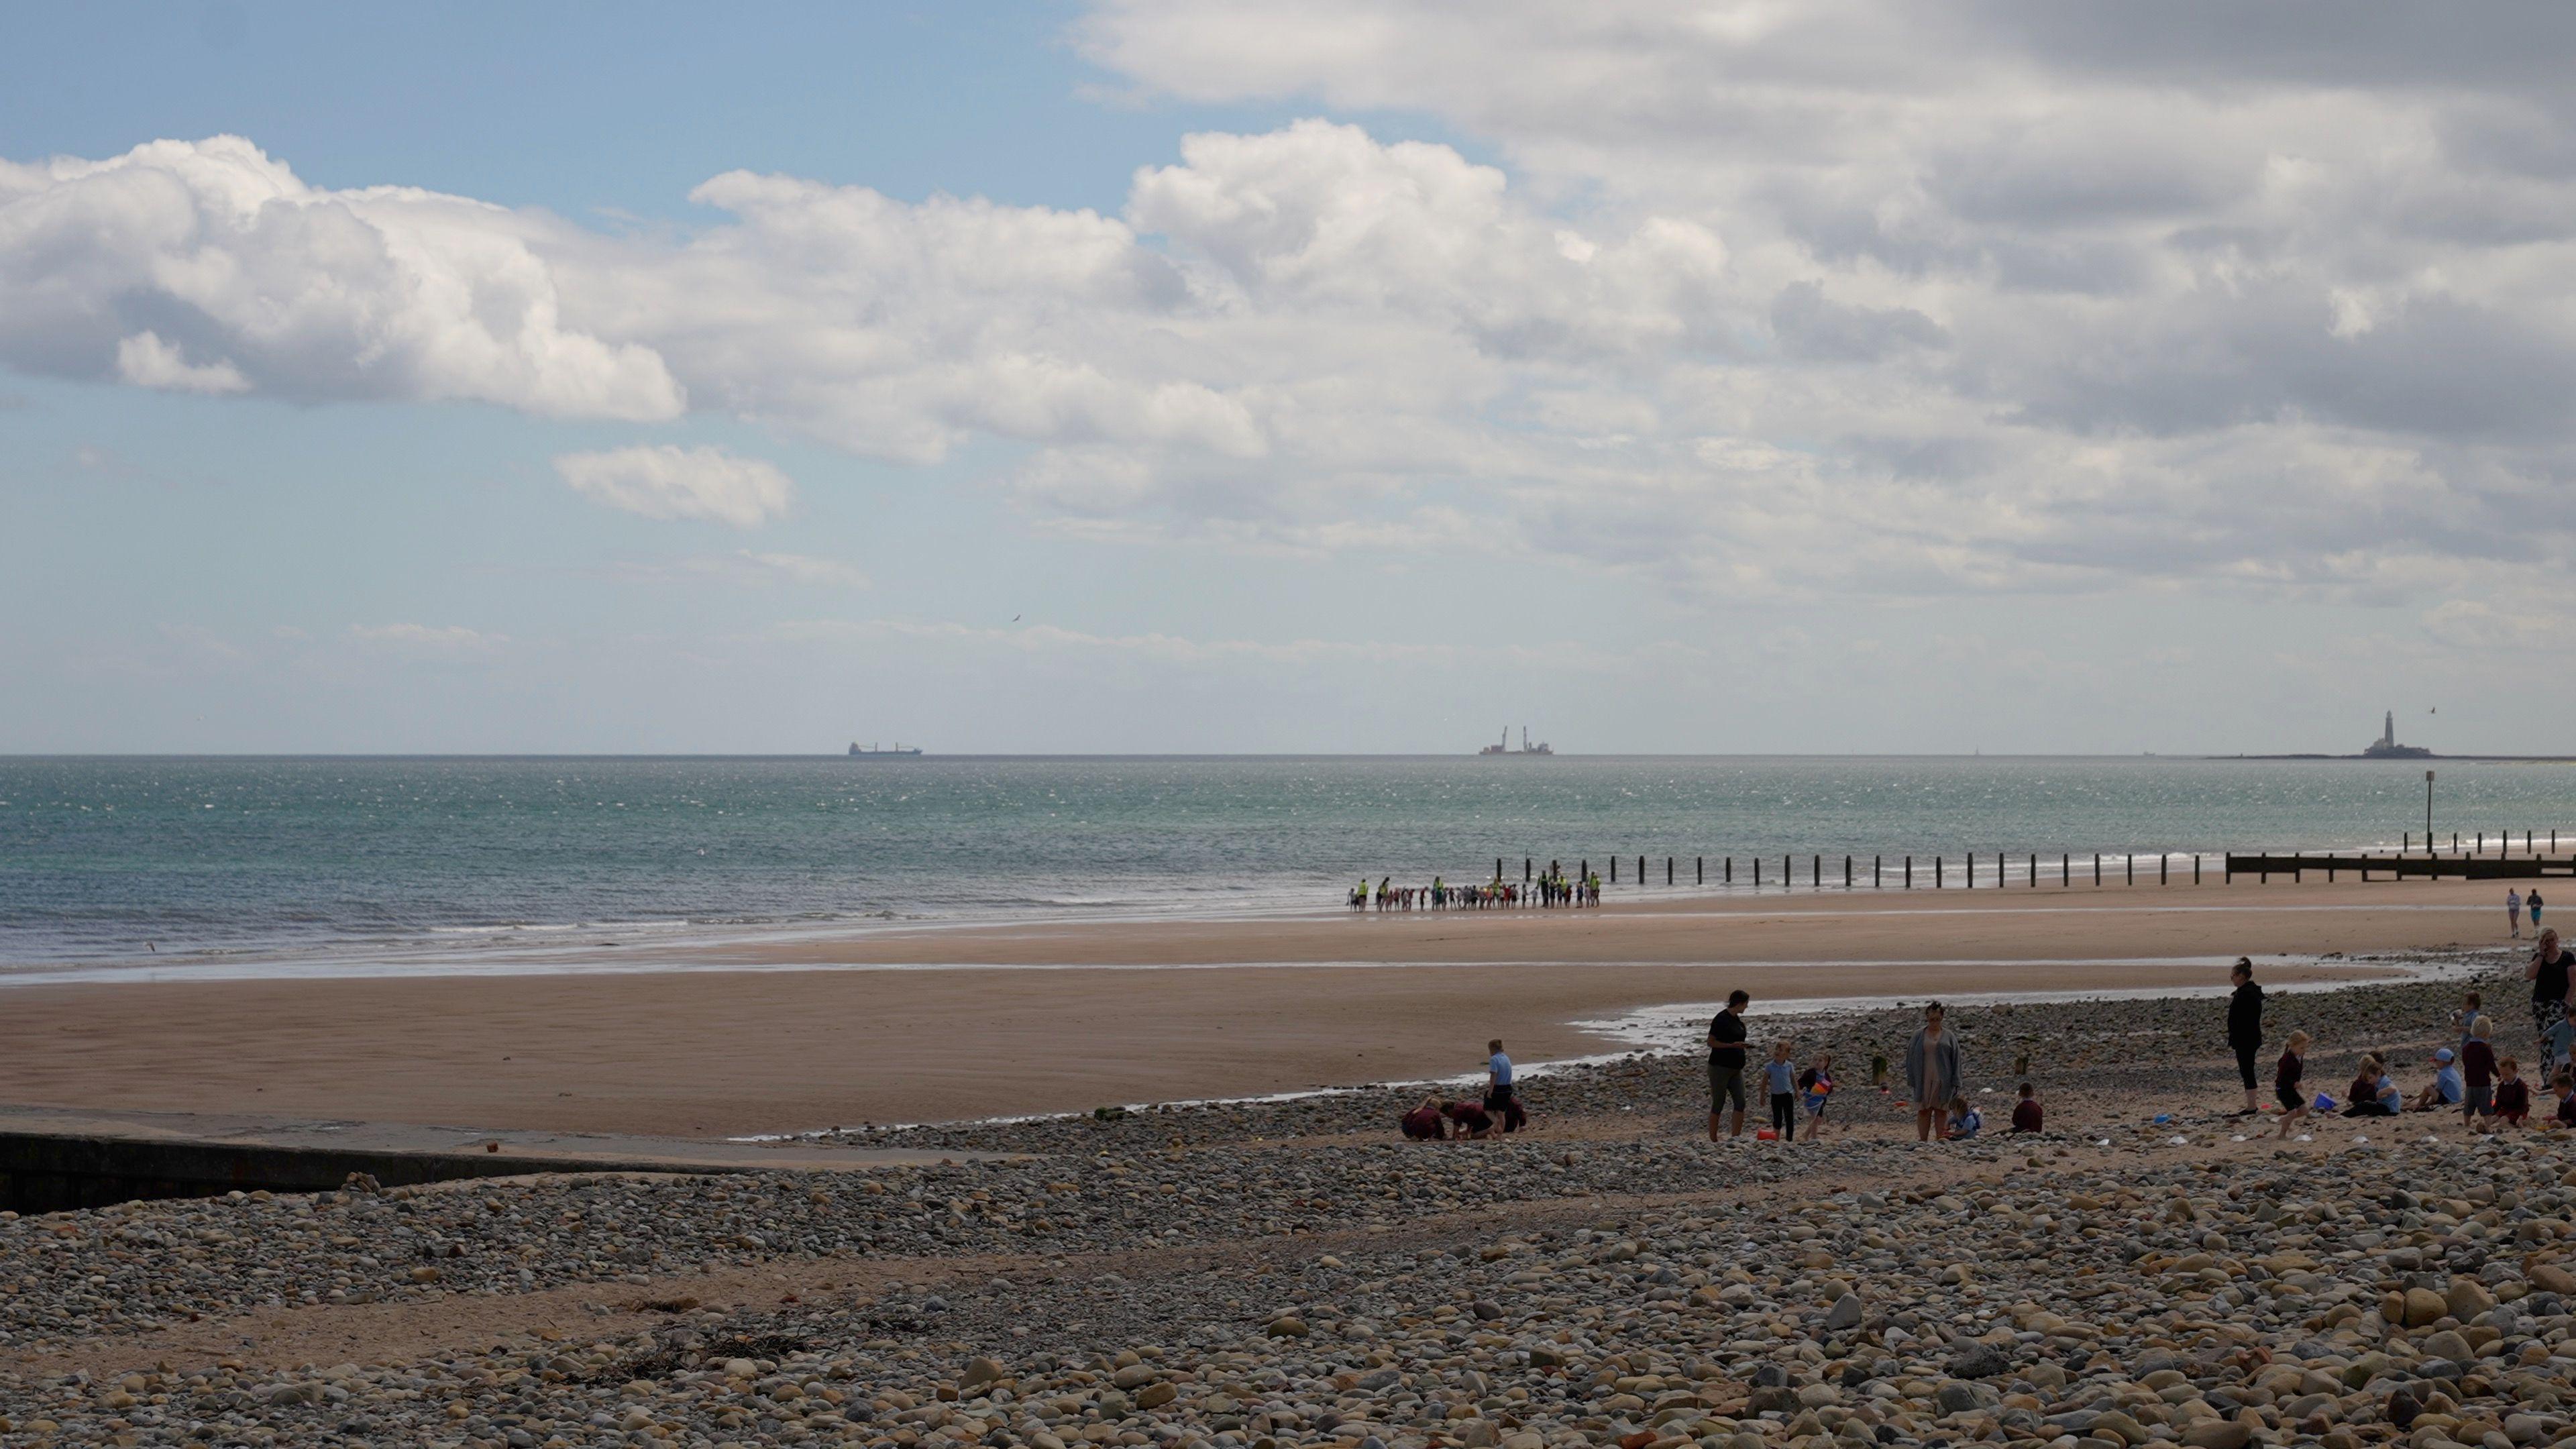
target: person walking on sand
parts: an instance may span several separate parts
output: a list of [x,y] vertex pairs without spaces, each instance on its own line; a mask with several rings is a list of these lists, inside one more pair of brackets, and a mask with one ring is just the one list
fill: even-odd
[[1945,1107],[1953,1098],[1965,1096],[1964,1069],[1955,1039],[1945,1031],[1946,1008],[1936,1000],[1924,1008],[1924,1026],[1911,1038],[1904,1057],[1904,1074],[1916,1113],[1919,1141],[1932,1141],[1946,1135]]
[[2254,980],[2251,958],[2240,956],[2230,972],[2233,989],[2228,1007],[2227,1026],[2228,1041],[2236,1057],[2243,1094],[2242,1109],[2232,1115],[2247,1118],[2257,1114],[2257,1058],[2263,1043],[2263,990]]
[[1723,1009],[1712,1020],[1708,1034],[1709,1053],[1708,1068],[1711,1096],[1708,1131],[1711,1142],[1720,1140],[1721,1116],[1732,1103],[1732,1119],[1729,1137],[1742,1135],[1745,1112],[1744,1070],[1746,1063],[1746,1032],[1741,1013],[1749,1004],[1749,994],[1739,988],[1731,992]]
[[2525,906],[2531,926],[2536,933],[2542,929],[2542,915],[2544,903],[2539,889],[2535,887],[2525,898]]
[[[2561,946],[2558,932],[2552,928],[2539,930],[2535,952],[2525,968],[2525,979],[2532,983],[2531,1008],[2536,1036],[2545,1043],[2552,1028],[2565,1016],[2570,984],[2570,957]],[[2536,889],[2530,898],[2535,926],[2538,920],[2538,893]]]
[[2519,939],[2524,902],[2518,891],[2509,887],[2506,905],[2510,931],[2510,939]]

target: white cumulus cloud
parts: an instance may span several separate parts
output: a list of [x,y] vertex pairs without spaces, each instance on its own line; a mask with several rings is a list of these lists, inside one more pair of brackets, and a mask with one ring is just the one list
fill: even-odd
[[656,519],[708,519],[749,529],[785,512],[794,499],[794,486],[782,471],[767,461],[737,457],[714,447],[640,446],[564,455],[553,460],[558,473],[577,493],[616,508]]
[[609,341],[564,320],[555,272],[543,255],[568,229],[542,216],[406,187],[315,189],[242,137],[219,136],[197,142],[157,141],[105,161],[0,162],[0,360],[32,372],[119,377],[147,386],[265,393],[294,398],[469,399],[561,416],[659,420],[681,412],[686,395],[649,345]]
[[176,391],[223,394],[248,391],[251,385],[238,369],[225,359],[205,364],[187,363],[177,348],[152,332],[146,331],[119,340],[116,356],[116,372],[123,381],[139,386]]
[[[733,170],[695,188],[703,225],[629,235],[402,186],[317,188],[240,138],[156,142],[114,159],[0,163],[0,363],[31,372],[249,395],[483,400],[547,415],[656,419],[703,410],[912,465],[997,443],[990,479],[1042,527],[1095,536],[1337,551],[1375,541],[1634,572],[1700,596],[2122,591],[2190,583],[2413,604],[2418,619],[2497,572],[2535,577],[2576,542],[2576,293],[2576,123],[2561,80],[2576,57],[2576,11],[2507,2],[2474,27],[2308,5],[2088,7],[2043,0],[1545,4],[1545,0],[1101,0],[1075,27],[1082,52],[1150,97],[1302,108],[1312,117],[1256,134],[1200,133],[1141,157],[1119,205],[1079,210]],[[775,468],[707,450],[636,447],[560,459],[567,482],[614,507],[749,526],[779,515],[794,491]],[[1398,138],[1349,114],[1427,115],[1461,145]]]

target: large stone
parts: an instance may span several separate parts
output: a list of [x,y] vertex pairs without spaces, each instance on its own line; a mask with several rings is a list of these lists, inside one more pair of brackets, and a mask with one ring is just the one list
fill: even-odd
[[2576,1294],[2576,1274],[2556,1264],[2539,1264],[2530,1269],[2527,1275],[2528,1281],[2542,1291],[2564,1296]]
[[2428,1335],[2419,1347],[2426,1356],[2466,1364],[2475,1358],[2474,1352],[2463,1335],[2454,1330],[2445,1330]]
[[2426,1288],[2409,1288],[2403,1294],[2403,1325],[2410,1328],[2430,1325],[2449,1314],[2449,1306],[2445,1297]]
[[2191,1449],[2243,1449],[2251,1437],[2251,1426],[2240,1421],[2221,1419],[2204,1419],[2190,1425],[2182,1434],[2182,1442]]
[[2445,1296],[2450,1315],[2466,1322],[2494,1308],[2498,1300],[2483,1285],[2471,1278],[2457,1277],[2452,1282]]
[[1825,1325],[1829,1331],[1843,1331],[1858,1327],[1862,1321],[1864,1312],[1863,1302],[1857,1293],[1846,1293],[1833,1303],[1826,1316]]
[[959,1381],[961,1389],[972,1389],[996,1382],[1005,1376],[1005,1368],[997,1361],[988,1357],[978,1357],[969,1360],[964,1368]]
[[1948,1365],[1948,1372],[1954,1377],[1964,1379],[1983,1379],[1996,1377],[2010,1371],[2011,1360],[2001,1349],[1989,1344],[1972,1344],[1952,1357]]
[[2115,1437],[2128,1445],[2144,1444],[2151,1436],[2144,1425],[2125,1412],[2114,1410],[2100,1413],[2086,1432],[2093,1436]]

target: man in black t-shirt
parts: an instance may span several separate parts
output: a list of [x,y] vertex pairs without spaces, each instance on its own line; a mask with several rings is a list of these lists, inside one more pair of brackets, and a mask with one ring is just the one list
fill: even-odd
[[1740,989],[1730,992],[1725,1008],[1713,1018],[1708,1032],[1711,1105],[1709,1116],[1709,1140],[1720,1141],[1720,1116],[1732,1102],[1732,1122],[1729,1137],[1742,1135],[1745,1112],[1744,1070],[1746,1063],[1746,1032],[1741,1013],[1749,1004],[1749,994]]

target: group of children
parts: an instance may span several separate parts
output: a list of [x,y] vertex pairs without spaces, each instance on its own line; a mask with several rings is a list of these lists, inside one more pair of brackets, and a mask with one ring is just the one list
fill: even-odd
[[1400,1119],[1404,1137],[1421,1140],[1480,1140],[1497,1132],[1514,1133],[1527,1126],[1527,1113],[1518,1095],[1514,1068],[1500,1038],[1488,1043],[1487,1081],[1484,1099],[1481,1103],[1430,1096]]
[[[1772,1127],[1756,1137],[1793,1143],[1802,1129],[1810,1142],[1820,1139],[1835,1086],[1830,1053],[1819,1053],[1803,1071],[1795,1065],[1795,1044],[1790,1038],[1774,1041],[1770,1058],[1764,1065]],[[1941,1135],[1943,1140],[1968,1140],[1982,1135],[1983,1116],[1965,1094],[1954,1094],[1944,1106]],[[2021,1082],[2009,1130],[2015,1134],[2034,1134],[2043,1130],[2044,1110],[2032,1083]],[[1886,1064],[1883,1056],[1874,1064],[1873,1076],[1886,1091]]]
[[[2364,1055],[2340,1109],[2327,1094],[2308,1098],[2303,1084],[2305,1052],[2312,1038],[2304,1031],[2293,1031],[2276,1068],[2275,1095],[2283,1110],[2278,1135],[2285,1136],[2313,1112],[2338,1111],[2344,1117],[2395,1116],[2405,1112],[2458,1111],[2470,1130],[2485,1132],[2526,1125],[2535,1109],[2516,1057],[2498,1057],[2492,1046],[2492,1024],[2483,1009],[2481,993],[2471,990],[2450,1020],[2459,1043],[2435,1050],[2433,1079],[2410,1099],[2393,1080],[2378,1054]],[[2563,1016],[2543,1038],[2542,1075],[2550,1095],[2550,1122],[2576,1127],[2576,1064],[2571,1064],[2571,1050],[2576,1050],[2576,1002],[2569,1003]]]
[[1351,912],[1436,910],[1513,908],[1517,907],[1598,906],[1601,902],[1601,882],[1597,873],[1569,879],[1553,862],[1547,875],[1525,885],[1498,880],[1473,886],[1452,886],[1437,876],[1429,886],[1394,887],[1391,877],[1385,877],[1373,888],[1363,879],[1346,896],[1346,906]]

